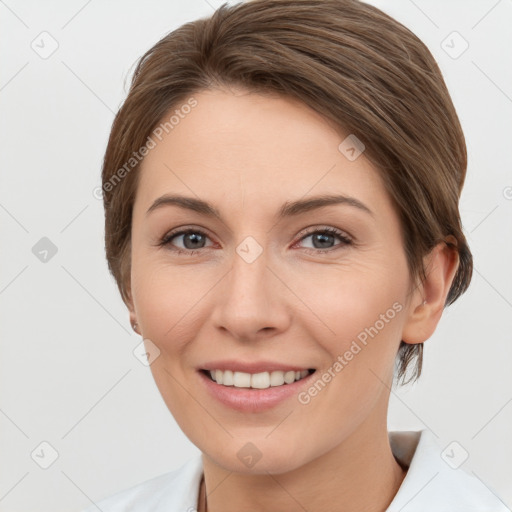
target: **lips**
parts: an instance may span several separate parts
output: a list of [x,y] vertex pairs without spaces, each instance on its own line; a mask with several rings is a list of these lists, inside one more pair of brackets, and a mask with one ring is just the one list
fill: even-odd
[[[206,364],[207,368],[198,368],[199,381],[209,395],[224,406],[230,409],[246,413],[261,413],[277,407],[281,404],[288,402],[302,390],[309,385],[315,373],[315,369],[305,370],[300,366],[285,365],[274,362],[267,363],[255,362],[246,364],[238,362],[218,362]],[[269,382],[266,381],[266,376],[270,375],[269,372],[245,373],[240,371],[222,370],[218,366],[225,368],[279,368],[270,373],[283,375],[285,369],[287,373],[295,375],[295,371],[299,372],[300,378],[289,383],[284,381],[281,385],[274,381],[274,385],[268,386]],[[233,385],[220,384],[211,377],[214,366],[216,374],[223,374],[222,378],[227,374],[233,373]],[[236,380],[241,378],[241,387],[234,385]],[[252,379],[256,375],[256,387],[252,386]],[[251,378],[250,387],[247,387],[248,381],[247,377]],[[306,372],[306,376],[302,377],[301,372]]]

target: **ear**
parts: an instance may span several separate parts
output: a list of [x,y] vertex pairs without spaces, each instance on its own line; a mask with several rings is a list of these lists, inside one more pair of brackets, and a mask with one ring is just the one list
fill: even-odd
[[[412,344],[422,343],[431,337],[435,330],[444,310],[445,302],[459,264],[459,256],[456,246],[458,241],[451,235],[443,241],[436,245],[424,259],[426,278],[415,291],[411,300],[407,320],[402,331],[402,339],[405,343]],[[455,246],[450,246],[445,242],[451,242]]]
[[123,299],[129,311],[129,316],[130,324],[135,332],[139,332],[137,328],[132,327],[137,324],[137,318],[136,314],[133,300],[132,295],[130,281],[124,286],[124,295]]

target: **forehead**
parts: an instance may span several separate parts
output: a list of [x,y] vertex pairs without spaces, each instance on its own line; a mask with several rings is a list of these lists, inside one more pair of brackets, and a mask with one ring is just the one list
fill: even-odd
[[175,105],[162,121],[167,121],[174,114],[173,123],[159,133],[159,137],[151,136],[156,143],[143,160],[136,204],[148,206],[159,194],[173,192],[205,198],[217,203],[229,205],[242,204],[247,207],[250,201],[258,202],[260,208],[267,206],[272,209],[277,203],[309,195],[336,193],[354,196],[365,202],[375,204],[375,209],[392,207],[379,174],[362,153],[357,159],[349,159],[339,146],[349,135],[303,103],[293,98],[276,95],[263,95],[238,89],[201,91],[192,95],[196,106],[180,111],[180,105]]

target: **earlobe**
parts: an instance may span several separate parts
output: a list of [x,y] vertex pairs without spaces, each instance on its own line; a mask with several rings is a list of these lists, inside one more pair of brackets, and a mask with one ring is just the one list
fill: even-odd
[[135,312],[132,309],[129,316],[131,325],[133,330],[138,334],[140,334],[140,332],[138,330],[138,324]]
[[130,323],[134,331],[138,333],[137,329],[138,325],[135,310],[131,292],[131,288],[128,284],[125,289],[124,297],[124,301],[129,311],[129,315]]
[[[422,343],[431,337],[435,330],[442,315],[448,294],[459,264],[459,258],[455,238],[450,235],[446,240],[436,245],[424,260],[426,278],[418,288],[410,304],[409,316],[404,326],[402,334],[402,339],[405,343],[412,344]],[[445,243],[450,242],[456,246]]]

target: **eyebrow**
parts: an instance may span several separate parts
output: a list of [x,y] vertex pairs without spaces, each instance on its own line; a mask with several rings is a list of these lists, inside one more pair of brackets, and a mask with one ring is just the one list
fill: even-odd
[[[282,219],[288,217],[296,216],[313,210],[333,205],[344,205],[354,207],[374,217],[374,213],[363,203],[357,199],[349,196],[339,195],[321,195],[284,203],[278,213],[278,218]],[[165,194],[155,200],[146,212],[146,216],[153,211],[162,207],[172,205],[185,209],[210,217],[222,220],[222,217],[219,211],[209,203],[203,200],[191,197],[176,195]]]

